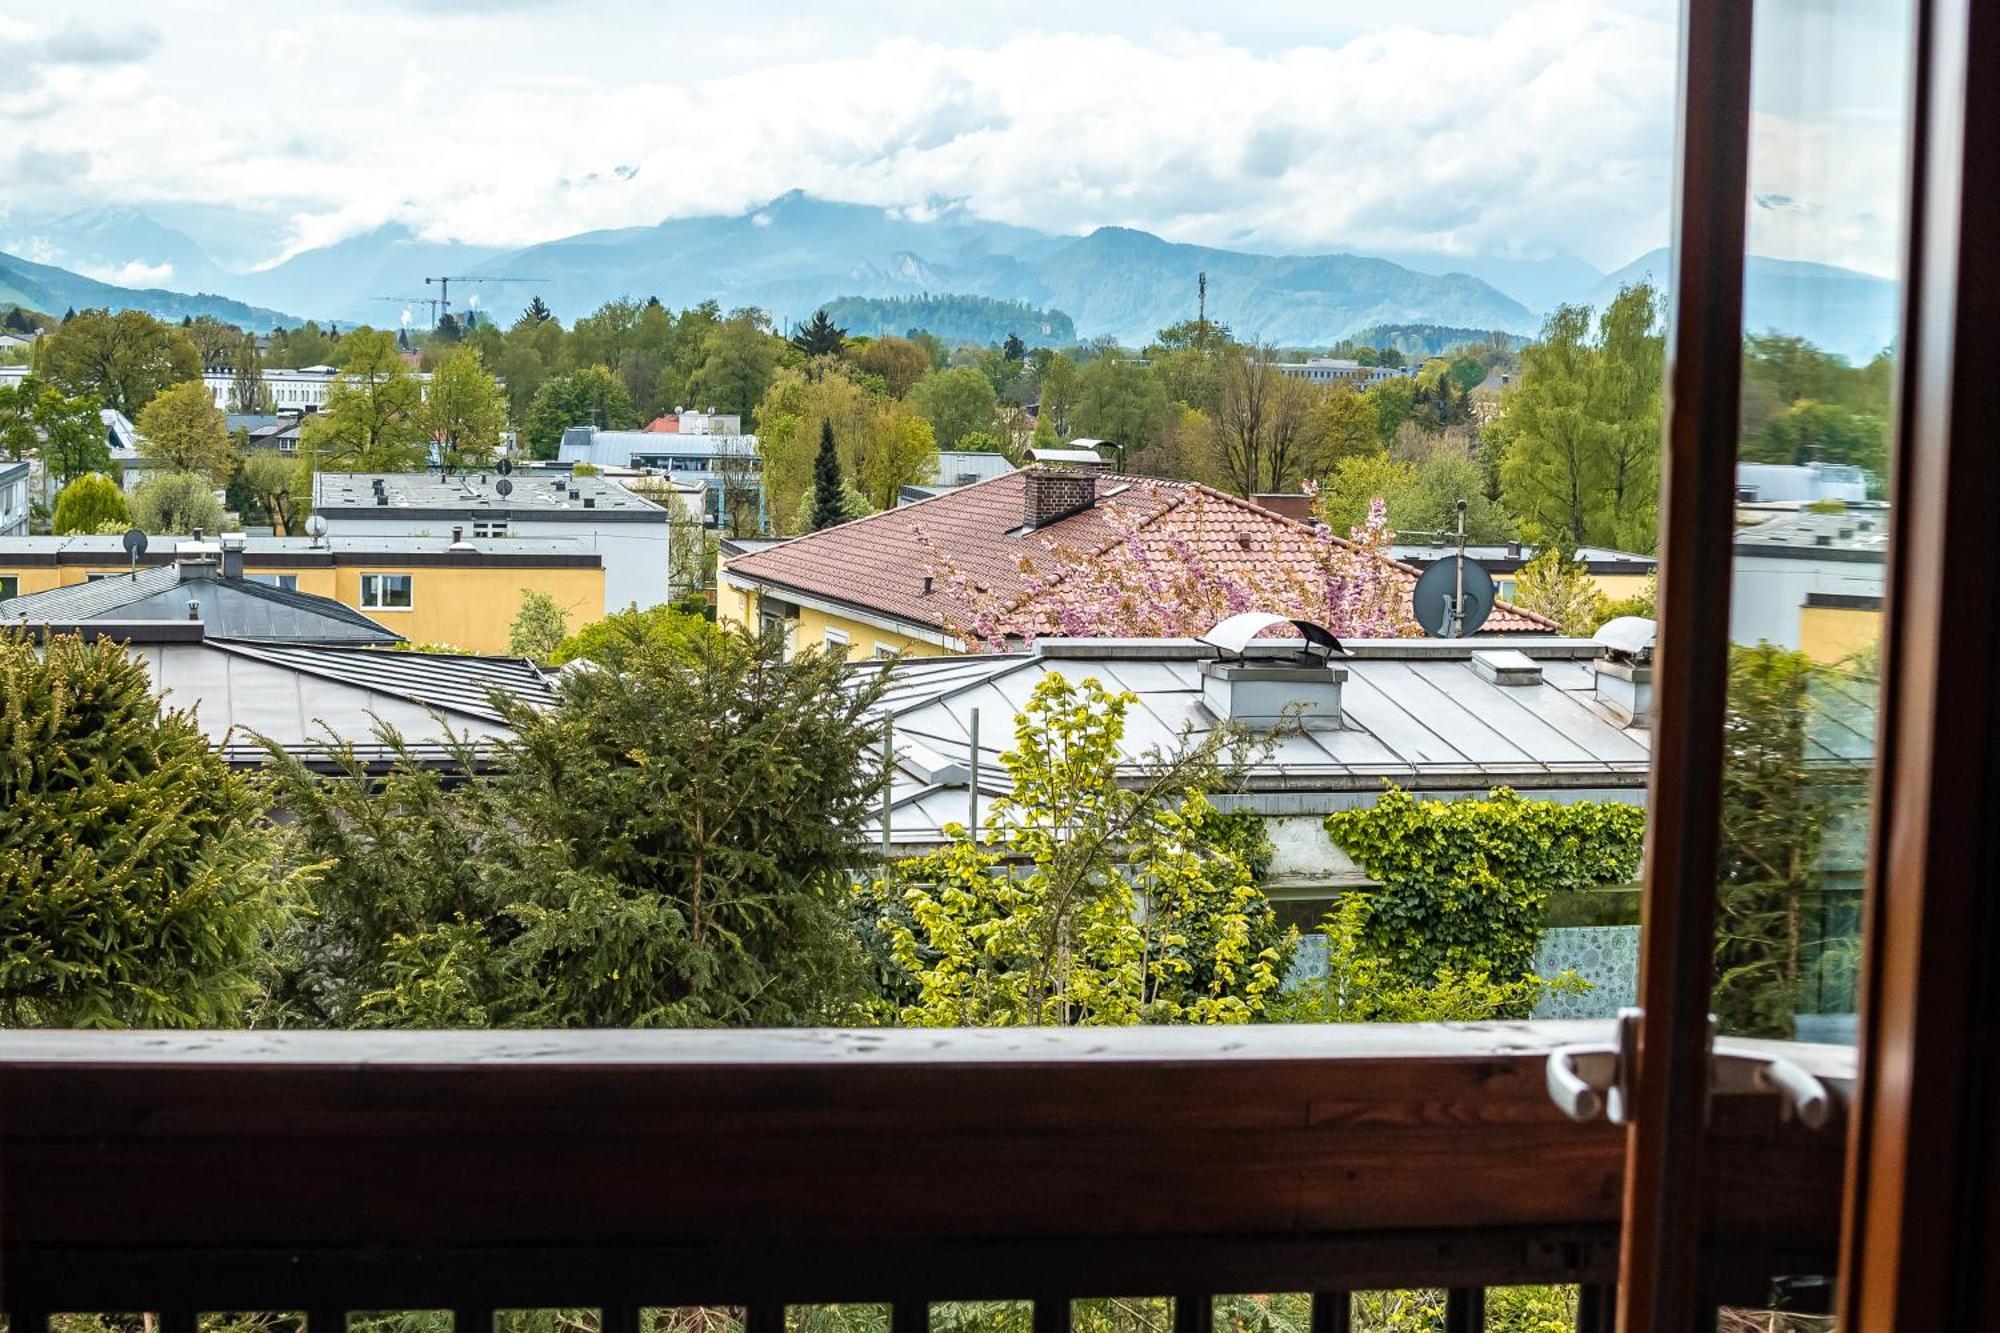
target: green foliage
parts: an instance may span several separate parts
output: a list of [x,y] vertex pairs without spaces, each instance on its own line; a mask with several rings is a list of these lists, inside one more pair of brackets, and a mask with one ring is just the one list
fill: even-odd
[[342,372],[329,391],[325,409],[308,417],[301,431],[301,441],[314,466],[341,471],[395,472],[421,467],[427,454],[421,411],[421,389],[398,350],[391,333],[363,328],[349,332],[340,342]]
[[562,641],[545,659],[553,666],[586,660],[615,669],[632,656],[654,645],[669,652],[691,652],[717,632],[706,620],[665,605],[612,613],[586,626]]
[[299,460],[273,450],[259,450],[246,456],[236,478],[236,484],[247,489],[255,501],[255,505],[273,525],[276,536],[294,535],[309,500],[311,482],[309,473]]
[[113,524],[129,525],[130,517],[123,492],[113,479],[101,473],[87,473],[68,484],[58,495],[51,529],[57,535],[98,533]]
[[1314,513],[1336,532],[1349,532],[1366,522],[1372,498],[1383,499],[1391,527],[1400,532],[1456,531],[1458,499],[1464,498],[1468,505],[1466,518],[1468,538],[1476,543],[1506,540],[1514,527],[1505,512],[1486,496],[1477,464],[1462,455],[1440,452],[1420,461],[1401,461],[1378,452],[1341,458],[1320,485]]
[[1039,309],[1026,303],[965,294],[926,295],[881,298],[843,297],[828,304],[824,312],[853,336],[879,338],[883,335],[925,331],[953,346],[968,344],[980,346],[997,343],[1018,332],[1032,346],[1067,346],[1077,341],[1072,320],[1060,311]]
[[1524,564],[1518,572],[1511,600],[1518,607],[1553,619],[1565,635],[1590,637],[1610,616],[1607,602],[1596,586],[1583,562],[1567,557],[1562,549],[1552,545]]
[[800,326],[789,341],[800,354],[808,358],[820,356],[837,356],[845,349],[847,333],[845,329],[836,325],[829,317],[826,309],[817,310],[812,319]]
[[1547,319],[1540,341],[1522,350],[1522,372],[1490,433],[1503,450],[1499,470],[1503,501],[1522,519],[1524,536],[1571,546],[1595,544],[1645,551],[1656,545],[1663,339],[1654,330],[1658,300],[1651,286],[1643,284],[1622,290],[1598,320],[1594,342],[1589,309],[1564,305]]
[[454,346],[436,365],[419,413],[423,435],[443,449],[446,461],[455,466],[476,466],[490,462],[495,457],[506,422],[506,400],[494,376],[486,370],[479,351],[471,345]]
[[311,877],[309,863],[287,876],[272,876],[271,837],[256,790],[217,756],[191,715],[159,707],[142,665],[113,643],[55,636],[42,651],[24,634],[0,632],[0,836],[0,1015],[9,1026],[184,1027],[234,1025],[257,990],[265,940],[288,894]]
[[938,449],[957,449],[962,438],[975,433],[991,434],[996,428],[996,398],[994,388],[985,375],[975,368],[962,366],[932,373],[919,380],[910,393],[910,401],[932,426]]
[[[501,701],[516,736],[495,759],[503,775],[450,786],[383,734],[398,760],[372,790],[351,747],[327,752],[342,780],[329,782],[273,749],[275,796],[292,815],[291,853],[300,864],[333,863],[287,943],[276,1006],[290,1022],[406,1026],[776,1026],[846,1019],[860,996],[861,957],[845,922],[850,877],[871,855],[855,835],[881,780],[866,711],[879,684],[849,692],[839,660],[814,651],[787,658],[779,640],[709,632],[685,649],[649,639],[631,645],[613,669],[565,673],[557,707],[545,713]],[[461,748],[457,766],[470,769],[475,756]]]
[[1528,1015],[1543,995],[1582,993],[1591,985],[1571,971],[1549,980],[1529,972],[1497,981],[1488,969],[1461,970],[1445,964],[1429,979],[1415,981],[1389,962],[1368,940],[1373,905],[1366,894],[1350,893],[1342,896],[1320,926],[1327,946],[1327,972],[1322,976],[1294,982],[1272,1006],[1269,1017],[1278,1022],[1402,1022],[1479,1021]]
[[839,524],[847,519],[839,457],[831,422],[823,419],[820,443],[814,466],[813,508],[809,528],[815,531]]
[[238,456],[228,436],[223,413],[214,407],[211,392],[203,381],[197,379],[176,384],[155,395],[140,414],[136,424],[141,435],[140,454],[155,465],[171,473],[199,473],[217,485],[225,484],[235,468]]
[[263,378],[264,364],[255,339],[247,334],[237,339],[230,355],[232,375],[228,404],[230,413],[249,415],[266,413],[271,406],[270,391]]
[[66,396],[58,387],[29,376],[12,386],[0,386],[0,449],[13,459],[36,453],[52,475],[64,484],[85,473],[107,471],[112,459],[96,399]]
[[1531,801],[1504,787],[1484,798],[1449,801],[1420,800],[1392,783],[1371,807],[1334,812],[1325,819],[1329,836],[1381,887],[1373,896],[1362,933],[1365,944],[1405,981],[1425,986],[1446,970],[1460,977],[1478,973],[1509,980],[1526,976],[1545,927],[1545,909],[1550,894],[1628,882],[1637,871],[1645,820],[1643,809],[1618,803]]
[[522,592],[520,608],[510,627],[508,651],[511,655],[544,661],[557,651],[568,636],[567,617],[561,605],[551,596],[538,590],[528,589]]
[[142,482],[132,493],[130,507],[132,523],[151,534],[187,533],[198,527],[209,532],[219,531],[225,522],[225,511],[214,493],[214,486],[206,476],[195,473],[172,473]]
[[718,324],[703,337],[700,360],[687,381],[687,394],[691,402],[722,412],[741,414],[752,429],[759,424],[755,417],[759,403],[771,385],[782,341],[771,335],[760,311],[739,312]]
[[1054,672],[1043,677],[1016,722],[1015,747],[1001,757],[1012,793],[996,800],[979,839],[952,824],[945,849],[900,864],[864,891],[890,955],[905,1023],[928,1025],[1127,1024],[1141,1022],[1246,1022],[1261,1014],[1279,989],[1296,936],[1280,927],[1239,849],[1248,839],[1239,822],[1218,816],[1208,798],[1225,777],[1219,760],[1231,738],[1221,732],[1153,758],[1136,785],[1120,782],[1116,754],[1132,695],[1110,693],[1093,677],[1074,685]]
[[68,319],[55,331],[35,343],[35,373],[71,397],[92,399],[135,420],[154,396],[172,384],[200,377],[203,365],[196,347],[183,333],[138,310],[110,311],[90,308]]
[[1813,762],[1810,756],[1816,689],[1846,676],[1864,695],[1873,693],[1872,664],[1865,657],[1846,670],[1821,668],[1802,654],[1764,643],[1732,647],[1725,731],[1721,832],[1722,837],[1714,1009],[1726,1032],[1789,1038],[1807,986],[1824,970],[1842,982],[1855,964],[1853,942],[1822,942],[1819,922],[1824,875],[1822,850],[1828,823],[1846,807],[1859,809],[1867,802],[1867,767]]
[[556,457],[563,431],[573,425],[592,425],[609,430],[632,429],[640,424],[639,415],[624,384],[602,366],[591,366],[556,376],[542,385],[528,411],[524,435],[532,456],[543,460]]

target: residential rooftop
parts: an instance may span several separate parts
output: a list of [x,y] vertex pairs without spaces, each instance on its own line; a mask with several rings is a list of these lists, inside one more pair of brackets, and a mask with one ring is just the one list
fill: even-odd
[[218,572],[216,564],[200,560],[178,560],[0,601],[0,625],[70,626],[99,621],[139,621],[200,622],[214,636],[245,640],[321,643],[400,643],[403,637],[335,600]]
[[[313,505],[315,513],[341,518],[498,519],[529,521],[568,520],[666,522],[667,510],[611,480],[593,476],[517,474],[504,479],[496,470],[443,476],[433,472],[405,473],[318,473],[314,480]],[[505,480],[510,493],[502,495],[498,486]]]
[[[330,535],[317,538],[248,534],[245,538],[245,557],[254,563],[325,564],[381,558],[487,564],[572,562],[593,567],[600,565],[603,557],[576,537],[532,537],[466,538],[455,544],[449,532],[441,535]],[[71,534],[0,538],[0,566],[57,564],[92,565],[131,563],[120,534]],[[138,565],[172,564],[178,544],[191,540],[189,536],[161,535],[151,537]]]
[[1761,522],[1738,530],[1735,543],[1737,553],[1797,558],[1879,562],[1886,558],[1890,526],[1887,506],[1855,505],[1838,512],[1819,512],[1806,508],[1776,514]]
[[[1084,556],[1102,554],[1122,538],[1127,524],[1182,544],[1217,571],[1250,583],[1288,578],[1317,568],[1321,543],[1353,544],[1255,504],[1193,482],[1111,474],[1055,473],[1033,469],[1011,472],[733,558],[724,566],[729,575],[769,585],[780,598],[788,590],[947,632],[971,612],[935,573],[944,559],[977,586],[1018,595],[1016,622],[1034,613],[1021,564],[1063,549]],[[1050,475],[1092,478],[1088,503],[1031,527],[1025,520],[1031,478]],[[1552,633],[1554,623],[1502,601],[1486,624],[1491,633]],[[1414,584],[1418,571],[1405,563],[1395,567]],[[1051,617],[1041,632],[1058,628]]]

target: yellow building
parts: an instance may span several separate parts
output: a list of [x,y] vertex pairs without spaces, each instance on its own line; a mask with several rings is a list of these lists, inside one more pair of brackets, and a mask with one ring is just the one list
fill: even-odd
[[[506,654],[512,626],[527,591],[544,592],[562,609],[572,632],[603,617],[605,601],[602,556],[564,539],[498,538],[466,543],[430,537],[277,538],[250,537],[243,555],[243,575],[339,602],[414,643],[447,645],[478,653]],[[0,600],[79,584],[134,567],[116,535],[0,538]],[[173,561],[176,537],[155,537],[138,563],[157,566]]]

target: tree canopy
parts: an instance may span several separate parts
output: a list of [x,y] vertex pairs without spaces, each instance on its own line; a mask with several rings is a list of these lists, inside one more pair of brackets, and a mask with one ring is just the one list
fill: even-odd
[[150,462],[169,472],[198,473],[218,484],[226,482],[237,464],[237,454],[228,436],[224,414],[214,407],[211,393],[203,381],[196,379],[176,384],[155,395],[140,414],[137,424],[141,437],[138,451]]
[[199,378],[204,366],[194,343],[182,332],[139,310],[108,311],[92,308],[76,314],[35,345],[35,372],[70,396],[92,399],[135,420],[154,396],[176,382]]

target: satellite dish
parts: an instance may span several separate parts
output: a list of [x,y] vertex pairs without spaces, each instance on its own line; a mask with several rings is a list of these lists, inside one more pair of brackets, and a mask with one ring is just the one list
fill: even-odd
[[503,497],[511,495],[513,488],[512,482],[503,476],[495,484],[495,492]]
[[496,470],[502,478],[510,475],[513,470],[513,464],[511,460],[507,458],[500,458],[496,465]]
[[323,537],[328,529],[327,522],[322,515],[316,513],[309,516],[305,524],[306,532],[312,537],[316,538]]
[[1418,579],[1412,598],[1412,613],[1425,634],[1443,638],[1464,638],[1476,633],[1492,611],[1496,593],[1491,574],[1476,561],[1459,554],[1434,562]]
[[133,527],[122,536],[121,543],[131,562],[136,564],[139,558],[144,555],[148,548],[149,541],[146,533],[137,527]]

